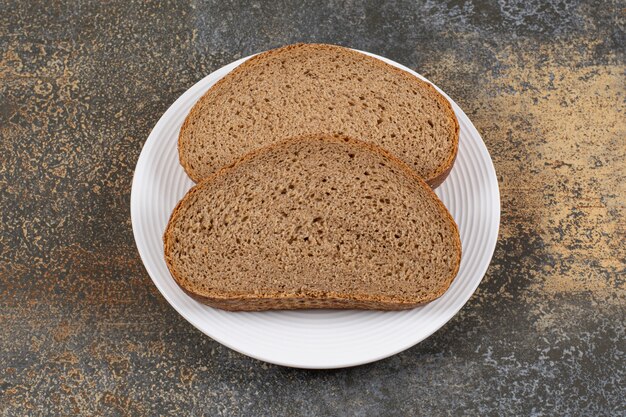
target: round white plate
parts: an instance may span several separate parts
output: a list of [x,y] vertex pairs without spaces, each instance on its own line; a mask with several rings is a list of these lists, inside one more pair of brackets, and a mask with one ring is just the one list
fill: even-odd
[[[486,271],[496,245],[500,216],[500,198],[495,171],[488,152],[478,132],[465,114],[449,97],[460,124],[460,142],[457,160],[449,177],[436,191],[459,225],[463,251],[459,273],[449,289],[442,297],[426,305],[412,310],[394,312],[342,310],[312,310],[256,312],[228,312],[208,307],[193,300],[180,289],[170,275],[163,257],[162,236],[173,208],[193,184],[179,164],[177,150],[177,138],[181,125],[192,106],[213,84],[248,58],[231,63],[207,76],[188,90],[169,108],[156,125],[145,143],[137,164],[132,185],[131,213],[134,236],[141,257],[150,276],[167,301],[189,322],[211,338],[243,354],[275,364],[304,368],[335,368],[353,366],[378,360],[400,352],[423,340],[440,328],[454,316],[472,295]],[[419,74],[386,58],[368,54],[406,71],[424,80]]]

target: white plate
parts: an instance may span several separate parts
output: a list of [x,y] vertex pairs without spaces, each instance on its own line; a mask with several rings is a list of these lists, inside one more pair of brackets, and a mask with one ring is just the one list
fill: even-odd
[[[335,368],[353,366],[378,360],[400,352],[423,340],[440,328],[454,316],[472,295],[486,271],[496,245],[500,216],[500,198],[495,171],[488,152],[478,132],[463,111],[450,99],[461,127],[458,157],[450,176],[436,191],[459,225],[463,251],[459,273],[449,289],[442,297],[426,305],[412,310],[395,312],[340,310],[312,310],[256,312],[228,312],[208,307],[193,300],[180,289],[170,275],[163,258],[162,236],[171,212],[176,204],[193,184],[179,164],[177,150],[178,132],[189,110],[209,87],[249,57],[231,63],[207,76],[188,90],[169,108],[156,125],[145,143],[135,170],[131,198],[131,213],[134,236],[140,255],[150,276],[167,301],[189,322],[211,338],[243,354],[275,364],[304,368]],[[421,78],[425,78],[405,67],[388,59],[369,54]]]

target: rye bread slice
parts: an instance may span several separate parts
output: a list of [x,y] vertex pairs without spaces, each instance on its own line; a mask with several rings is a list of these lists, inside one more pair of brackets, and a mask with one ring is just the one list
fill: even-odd
[[382,147],[409,165],[433,188],[441,183],[452,168],[458,149],[459,125],[449,102],[429,84],[404,71],[361,53],[343,47],[321,44],[295,44],[259,54],[242,64],[209,89],[192,109],[181,128],[178,145],[180,161],[188,175],[197,183],[223,166],[231,164],[245,154],[289,137],[318,133],[344,134]]
[[406,309],[434,300],[445,292],[457,274],[461,256],[461,247],[457,227],[447,210],[427,184],[402,162],[376,146],[340,136],[309,136],[289,140],[255,151],[234,164],[215,173],[192,188],[175,208],[164,235],[165,260],[171,273],[180,287],[193,297],[213,307],[230,310],[300,309],[306,308]]

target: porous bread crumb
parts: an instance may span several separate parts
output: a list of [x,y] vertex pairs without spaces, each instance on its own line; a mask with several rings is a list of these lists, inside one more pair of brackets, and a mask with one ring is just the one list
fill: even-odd
[[433,187],[443,181],[453,164],[458,146],[459,126],[449,102],[429,84],[404,71],[361,53],[339,46],[316,44],[297,44],[266,52],[251,58],[214,85],[194,106],[181,129],[179,137],[179,154],[181,163],[190,177],[197,182],[249,152],[293,136],[308,134],[344,134],[382,147],[406,163]]
[[317,135],[289,140],[258,151],[208,178],[193,188],[178,205],[171,218],[164,237],[166,262],[175,279],[184,290],[209,305],[232,310],[253,310],[313,307],[395,309],[409,308],[436,299],[448,288],[458,270],[461,250],[457,227],[446,209],[428,186],[405,165],[379,148],[346,137]]

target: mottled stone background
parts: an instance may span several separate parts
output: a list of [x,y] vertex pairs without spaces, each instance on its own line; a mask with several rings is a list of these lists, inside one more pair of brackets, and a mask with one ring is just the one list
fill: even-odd
[[[69,3],[0,0],[0,322],[0,415],[78,414],[95,415],[480,415],[625,415],[625,305],[626,244],[625,3],[575,0],[331,2],[327,3],[189,2],[78,1]],[[491,267],[473,298],[451,322],[423,343],[384,361],[351,369],[313,372],[267,365],[227,349],[195,330],[168,305],[149,279],[135,248],[128,209],[134,166],[150,130],[171,103],[200,78],[239,57],[296,41],[330,42],[370,51],[403,63],[430,78],[461,105],[482,134],[495,162],[502,195],[502,220],[500,238]]]

